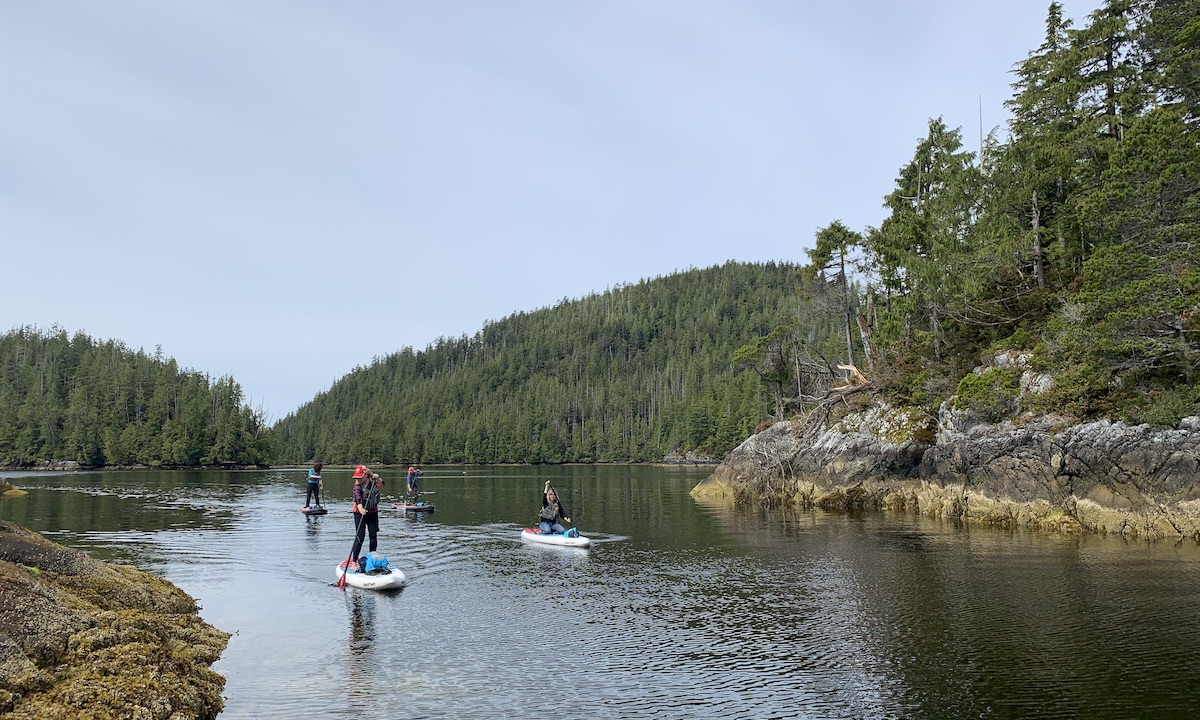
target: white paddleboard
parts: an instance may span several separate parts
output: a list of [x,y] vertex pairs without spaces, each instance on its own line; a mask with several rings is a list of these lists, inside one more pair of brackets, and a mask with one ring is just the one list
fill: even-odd
[[523,540],[553,545],[585,548],[591,546],[591,540],[573,530],[569,530],[565,533],[560,534],[554,533],[542,533],[538,528],[526,528],[520,533]]
[[396,568],[389,568],[387,572],[381,573],[363,573],[353,569],[346,571],[345,567],[348,561],[344,561],[335,568],[335,578],[340,580],[344,573],[346,580],[346,585],[359,588],[377,590],[394,590],[403,587],[406,581],[406,577],[403,572]]

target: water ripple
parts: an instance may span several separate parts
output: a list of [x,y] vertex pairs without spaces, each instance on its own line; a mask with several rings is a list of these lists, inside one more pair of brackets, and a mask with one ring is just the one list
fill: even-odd
[[1190,679],[1200,671],[1200,554],[1195,548],[1143,547],[1116,541],[980,531],[913,517],[748,512],[698,507],[671,478],[637,479],[644,470],[614,470],[611,480],[593,481],[594,469],[561,469],[554,481],[570,493],[595,543],[589,551],[524,543],[518,536],[543,477],[538,469],[495,469],[444,479],[436,513],[382,516],[379,549],[411,579],[401,593],[385,594],[333,587],[335,565],[348,554],[353,535],[346,482],[327,483],[329,515],[309,518],[298,513],[302,472],[262,474],[166,477],[164,486],[102,474],[77,478],[39,477],[46,488],[0,510],[43,520],[46,534],[163,574],[199,600],[206,620],[235,635],[214,669],[228,677],[223,718],[496,718],[548,714],[565,718],[1026,718],[1164,718],[1200,716]]

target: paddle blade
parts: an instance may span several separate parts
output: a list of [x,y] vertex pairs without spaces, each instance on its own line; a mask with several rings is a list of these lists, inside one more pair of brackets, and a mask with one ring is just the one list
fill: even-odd
[[345,588],[347,581],[347,575],[349,564],[349,559],[343,566],[343,571],[341,575],[340,575],[336,584],[337,588]]

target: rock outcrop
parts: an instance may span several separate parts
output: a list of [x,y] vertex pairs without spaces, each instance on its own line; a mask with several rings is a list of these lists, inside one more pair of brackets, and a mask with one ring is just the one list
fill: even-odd
[[1175,428],[1159,428],[1104,420],[1082,424],[1060,416],[1023,417],[1020,422],[987,423],[944,407],[937,421],[879,403],[847,414],[823,430],[814,431],[797,422],[779,422],[745,441],[692,492],[696,497],[724,497],[733,501],[840,509],[905,509],[986,524],[1122,534],[1142,539],[1200,539],[1200,418],[1186,418]]
[[224,679],[210,668],[226,646],[229,635],[203,622],[194,600],[170,582],[128,566],[106,564],[78,551],[49,542],[34,532],[0,521],[0,715],[12,719],[77,718],[159,718],[173,720],[217,717],[223,706]]
[[699,454],[692,452],[687,452],[675,451],[663,457],[662,463],[668,465],[692,465],[715,464],[715,460],[704,454]]

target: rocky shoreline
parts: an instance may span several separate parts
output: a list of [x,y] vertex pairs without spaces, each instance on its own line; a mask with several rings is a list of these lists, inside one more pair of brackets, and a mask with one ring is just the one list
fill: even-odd
[[691,492],[695,498],[766,505],[841,510],[904,510],[990,526],[1023,527],[1064,532],[1094,532],[1150,540],[1200,540],[1200,417],[1185,418],[1173,429],[1105,420],[1083,423],[1062,416],[1029,416],[992,424],[944,407],[934,424],[917,411],[875,402],[849,411],[820,429],[798,421],[778,422],[746,440]]
[[109,465],[99,466],[83,465],[73,460],[58,460],[33,464],[15,465],[0,461],[0,471],[24,471],[41,472],[50,471],[54,472],[91,471],[168,470],[262,470],[271,469],[270,465],[250,465],[230,464],[208,465],[160,465],[154,466],[142,464],[124,465]]
[[[171,583],[132,567],[104,563],[78,551],[51,542],[31,531],[0,520],[0,715],[13,719],[158,718],[174,720],[215,718],[223,709],[224,678],[210,668],[226,647],[230,636],[201,620],[195,600]],[[0,492],[12,488],[0,480]]]

